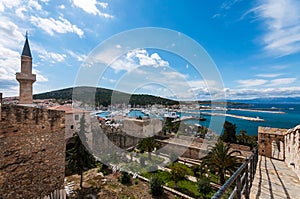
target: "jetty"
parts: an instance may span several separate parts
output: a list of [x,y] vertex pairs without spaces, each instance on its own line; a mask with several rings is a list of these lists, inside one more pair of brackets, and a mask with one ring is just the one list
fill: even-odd
[[195,120],[193,119],[198,120],[199,120],[203,117],[195,116],[183,116],[181,117],[176,119],[172,121],[172,123],[181,121],[190,120]]
[[285,114],[285,112],[281,111],[273,111],[263,110],[249,109],[234,108],[230,108],[229,111],[232,110],[240,111],[253,112],[269,113],[274,114]]
[[[251,121],[264,122],[265,120],[261,118],[257,117],[252,117],[236,115],[232,114],[216,112],[201,112],[184,111],[184,113],[190,114],[193,116],[184,116],[173,121],[173,122],[177,121],[181,121],[193,119],[200,119],[203,118],[198,116],[200,113],[201,115],[218,116],[223,116],[236,118]],[[244,110],[246,110],[245,108]],[[195,116],[196,114],[197,116]]]
[[252,121],[262,122],[266,121],[263,119],[258,117],[254,118],[256,117],[250,117],[237,115],[221,113],[215,113],[205,112],[201,112],[202,115],[218,116],[223,116],[236,118],[241,119]]

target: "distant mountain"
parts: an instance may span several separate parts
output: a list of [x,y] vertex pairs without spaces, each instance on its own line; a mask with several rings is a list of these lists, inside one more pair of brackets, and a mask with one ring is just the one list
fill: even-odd
[[179,102],[172,100],[155,96],[142,94],[130,94],[126,93],[103,88],[89,87],[75,87],[73,88],[67,88],[59,90],[47,92],[39,94],[36,94],[32,97],[35,99],[55,99],[63,101],[73,99],[79,100],[88,103],[106,106],[110,105],[112,99],[114,104],[123,103],[129,100],[129,104],[134,105],[142,105],[155,104],[170,105],[179,104]]
[[273,98],[258,98],[254,99],[238,100],[229,100],[227,101],[234,102],[247,103],[251,103],[274,104],[300,104],[300,97],[280,97],[276,98],[277,97]]

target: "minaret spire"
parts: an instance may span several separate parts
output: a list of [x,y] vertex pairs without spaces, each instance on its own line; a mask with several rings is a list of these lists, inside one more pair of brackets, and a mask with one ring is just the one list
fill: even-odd
[[26,38],[22,53],[22,56],[25,56],[32,57],[31,54],[30,48],[28,40],[28,33],[26,30],[26,33],[25,38]]

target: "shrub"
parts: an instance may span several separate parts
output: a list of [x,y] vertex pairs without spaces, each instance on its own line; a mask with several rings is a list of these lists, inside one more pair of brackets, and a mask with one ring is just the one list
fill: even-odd
[[206,195],[211,192],[212,188],[211,187],[209,178],[205,177],[201,177],[198,181],[198,190],[200,194],[201,194],[204,199]]
[[158,176],[154,175],[151,179],[150,181],[150,185],[151,193],[152,195],[157,196],[162,195],[163,191],[162,181]]
[[131,181],[131,176],[126,172],[122,171],[122,173],[121,171],[122,175],[120,179],[120,182],[123,184],[129,184]]
[[135,179],[134,183],[136,186],[139,182],[137,179]]

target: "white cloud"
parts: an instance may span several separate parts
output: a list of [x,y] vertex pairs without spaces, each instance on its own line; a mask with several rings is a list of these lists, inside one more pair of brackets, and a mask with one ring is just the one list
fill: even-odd
[[24,7],[19,7],[21,8],[17,8],[15,14],[16,12],[16,16],[22,19],[25,19],[25,16],[23,12],[27,11],[26,10],[26,8]]
[[268,78],[274,78],[282,75],[284,74],[276,73],[271,73],[269,74],[258,74],[255,76],[259,77]]
[[1,0],[0,5],[0,10],[4,11],[6,9],[4,8],[11,9],[16,9],[20,7],[25,7],[32,10],[33,9],[40,11],[42,10],[42,6],[39,4],[38,0],[30,0],[26,1],[16,0]]
[[105,77],[101,77],[101,80],[108,81],[110,83],[115,83],[116,81],[117,80]]
[[47,82],[48,80],[48,78],[43,75],[42,75],[40,71],[34,68],[33,68],[32,72],[33,70],[33,74],[36,74],[36,78],[37,82]]
[[123,70],[128,71],[135,69],[140,66],[151,66],[156,68],[159,67],[165,67],[169,66],[169,63],[161,58],[157,53],[154,53],[150,55],[149,54],[145,49],[137,49],[127,53],[126,55],[120,58],[111,64],[110,66],[117,71]]
[[37,0],[29,0],[28,5],[29,7],[34,8],[37,10],[42,10],[42,7]]
[[0,31],[1,35],[0,40],[0,45],[1,45],[6,48],[13,49],[19,49],[21,45],[20,44],[24,39],[24,37],[22,33],[20,32],[20,28],[8,18],[4,17],[0,17]]
[[61,9],[65,9],[65,4],[64,6],[63,4],[58,7]]
[[15,1],[9,0],[2,0],[0,3],[0,7],[1,11],[4,11],[6,7],[7,8],[10,9],[20,5],[21,1],[22,0],[13,0]]
[[226,1],[222,3],[221,8],[222,9],[228,10],[232,8],[230,7],[232,7],[237,3],[243,0],[226,0]]
[[54,63],[61,62],[65,61],[66,56],[67,55],[53,52],[48,52],[43,50],[43,51],[40,52],[39,57],[40,58],[44,60],[45,61],[49,61],[47,62]]
[[15,88],[18,88],[18,84],[15,78],[15,73],[20,71],[20,55],[19,51],[21,51],[22,47],[21,41],[24,41],[24,37],[20,31],[18,26],[14,23],[8,18],[4,17],[0,17],[0,50],[0,89],[4,94],[4,96],[16,95],[17,93]]
[[169,78],[167,79],[172,80],[172,82],[175,80],[182,79],[186,79],[187,77],[187,75],[185,74],[180,73],[176,71],[171,71],[167,70],[169,71],[164,71],[160,72],[160,75],[164,75],[162,76]]
[[271,80],[269,86],[274,86],[283,85],[290,84],[296,81],[296,78],[277,78],[279,79],[275,79]]
[[260,86],[268,82],[266,81],[268,80],[260,79],[248,79],[246,80],[240,80],[236,81],[240,84],[238,87],[249,87]]
[[300,2],[296,0],[259,0],[260,5],[252,10],[253,12],[257,14],[258,18],[262,20],[266,27],[265,33],[263,37],[264,47],[266,51],[274,55],[283,56],[299,52],[300,50],[299,43],[300,45]]
[[19,92],[19,85],[15,84],[17,85],[11,85],[6,87],[2,87],[2,86],[1,84],[0,91],[2,94],[3,92],[3,97],[7,97],[18,96]]
[[77,61],[81,62],[85,60],[87,56],[85,55],[81,55],[83,54],[76,53],[70,50],[67,50],[67,53],[72,57],[77,59]]
[[228,99],[242,99],[261,98],[280,97],[299,97],[300,95],[300,87],[281,87],[279,88],[269,88],[259,89],[255,88],[239,89],[234,89],[226,88],[226,95]]
[[99,2],[101,3],[97,3],[103,8],[106,9],[108,7],[108,3],[104,2]]
[[72,24],[66,19],[60,16],[58,20],[51,18],[45,18],[33,16],[30,19],[31,23],[38,27],[42,29],[46,32],[52,36],[55,33],[73,33],[77,34],[80,38],[82,37],[84,33],[82,29],[78,28],[77,26]]
[[0,12],[3,12],[5,8],[4,7],[3,3],[1,1],[0,4]]
[[98,3],[97,0],[72,0],[73,4],[77,7],[81,8],[84,11],[89,14],[97,15],[101,16],[105,18],[113,18],[113,16],[109,14],[101,12],[97,7],[97,5],[99,5],[103,8],[107,8],[108,4],[102,2]]
[[274,65],[270,67],[270,69],[275,70],[281,70],[285,69],[289,67],[289,65]]

